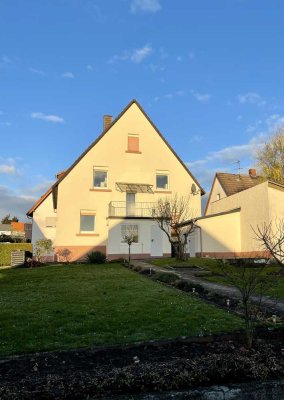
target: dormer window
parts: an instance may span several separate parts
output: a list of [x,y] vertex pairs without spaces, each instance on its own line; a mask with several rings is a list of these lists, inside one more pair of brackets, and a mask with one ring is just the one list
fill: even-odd
[[141,153],[139,149],[139,137],[138,135],[130,134],[128,136],[127,149],[126,153]]
[[108,174],[107,170],[96,169],[95,167],[94,172],[94,188],[107,188],[108,186]]

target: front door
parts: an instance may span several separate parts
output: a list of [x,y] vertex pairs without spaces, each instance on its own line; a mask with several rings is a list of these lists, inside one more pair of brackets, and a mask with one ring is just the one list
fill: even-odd
[[126,216],[135,216],[135,193],[126,193]]
[[162,232],[160,228],[158,226],[154,225],[152,226],[151,227],[151,256],[154,257],[162,257],[163,255],[163,241]]

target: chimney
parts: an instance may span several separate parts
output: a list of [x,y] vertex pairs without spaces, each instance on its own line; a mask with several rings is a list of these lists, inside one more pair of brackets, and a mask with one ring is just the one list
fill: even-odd
[[248,173],[249,171],[249,176],[253,178],[256,178],[257,176],[256,169],[249,169]]
[[112,122],[112,116],[110,115],[104,115],[103,120],[103,129],[106,130],[108,129]]

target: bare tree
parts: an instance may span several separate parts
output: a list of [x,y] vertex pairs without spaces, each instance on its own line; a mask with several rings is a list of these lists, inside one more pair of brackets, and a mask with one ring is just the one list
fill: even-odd
[[268,223],[263,223],[261,226],[257,225],[257,227],[254,231],[257,240],[261,242],[263,249],[267,251],[276,261],[278,265],[282,268],[284,268],[284,219],[278,219],[273,223],[272,221]]
[[138,229],[137,225],[132,225],[128,224],[126,225],[125,226],[125,232],[123,235],[123,242],[127,244],[128,246],[128,266],[130,266],[131,258],[131,247],[133,243],[137,243],[138,241]]
[[176,257],[179,260],[184,260],[186,257],[186,247],[188,243],[188,236],[194,231],[195,227],[193,219],[192,210],[190,207],[190,197],[184,196],[179,196],[176,194],[171,197],[161,198],[158,200],[152,214],[159,227],[167,236],[169,241],[174,248]]
[[268,288],[272,287],[275,281],[267,276],[266,268],[267,266],[267,260],[261,264],[253,265],[242,260],[238,265],[234,265],[220,262],[220,270],[225,277],[228,284],[232,285],[234,287],[239,291],[241,298],[241,311],[244,316],[245,324],[246,340],[248,348],[252,347],[255,326],[262,308],[263,298],[264,293],[266,292]]

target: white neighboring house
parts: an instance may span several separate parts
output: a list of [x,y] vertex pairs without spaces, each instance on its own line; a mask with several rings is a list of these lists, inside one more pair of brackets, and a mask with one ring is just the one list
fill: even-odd
[[248,174],[240,174],[216,173],[208,200],[204,216],[196,219],[196,224],[197,228],[190,238],[189,249],[190,255],[197,256],[219,258],[260,258],[267,255],[260,242],[256,240],[256,236],[254,230],[266,223],[274,223],[278,220],[284,218],[284,186],[278,184],[270,181],[264,181],[261,177],[257,176],[255,169],[250,169]]
[[12,228],[11,224],[0,224],[0,235],[4,235],[11,236],[12,232]]
[[58,174],[56,182],[26,214],[33,219],[32,238],[33,245],[40,238],[48,238],[52,240],[55,252],[61,260],[65,259],[60,255],[69,253],[69,260],[82,260],[90,251],[100,251],[105,253],[109,260],[127,256],[128,248],[122,237],[130,230],[137,232],[136,239],[131,248],[133,258],[163,257],[171,255],[171,246],[166,236],[158,227],[152,217],[153,208],[159,198],[169,197],[176,193],[185,196],[190,196],[192,212],[197,216],[201,216],[201,195],[205,193],[200,185],[162,135],[136,100],[133,100],[119,115],[113,122],[112,116],[104,116],[104,128],[101,134],[67,170]]

